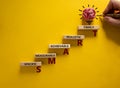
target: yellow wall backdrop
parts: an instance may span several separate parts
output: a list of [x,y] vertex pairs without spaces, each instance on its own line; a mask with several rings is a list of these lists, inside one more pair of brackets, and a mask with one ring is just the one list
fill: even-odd
[[99,19],[94,21],[94,24],[100,25],[100,29],[98,32],[96,37],[86,37],[83,43],[83,46],[74,46],[70,48],[69,55],[61,55],[57,56],[56,60],[56,64],[42,64],[42,71],[39,73],[31,72],[29,68],[24,72],[20,71],[21,67],[20,66],[20,61],[34,61],[34,53],[48,53],[48,44],[56,44],[62,43],[62,38],[64,34],[77,35],[77,26],[81,24],[81,22],[78,9],[83,9],[82,6],[87,7],[88,3],[90,6],[95,5],[101,13],[103,12],[109,1],[110,0],[0,0],[0,63],[0,88],[120,88],[120,30],[108,24],[104,23]]

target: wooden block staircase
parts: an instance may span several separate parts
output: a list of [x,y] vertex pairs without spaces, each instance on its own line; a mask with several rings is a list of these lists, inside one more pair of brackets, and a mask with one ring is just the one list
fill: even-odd
[[[35,54],[35,61],[33,62],[21,62],[20,64],[22,67],[27,66],[35,66],[36,70],[36,72],[40,73],[41,71],[42,61],[42,59],[44,63],[45,58],[48,59],[48,64],[55,64],[56,62],[56,55],[59,55],[60,53],[60,51],[62,51],[61,55],[69,55],[69,50],[71,47],[71,45],[82,46],[83,44],[83,40],[85,39],[85,35],[64,35],[63,38],[63,44],[49,44],[49,53],[39,53]],[[99,26],[97,25],[79,25],[78,28],[78,30],[80,33],[84,31],[89,32],[87,31],[92,31],[94,36],[96,36],[97,30],[98,32]]]

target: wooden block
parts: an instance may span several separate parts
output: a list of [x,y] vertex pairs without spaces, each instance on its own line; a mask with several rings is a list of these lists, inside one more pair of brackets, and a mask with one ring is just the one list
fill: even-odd
[[70,48],[70,44],[49,44],[49,48]]
[[65,39],[69,39],[74,40],[78,40],[78,39],[82,40],[86,37],[83,35],[66,35],[62,38]]
[[97,30],[101,27],[98,25],[79,25],[78,28],[78,30]]
[[36,55],[35,53],[35,58],[56,58],[56,53],[37,53]]
[[21,62],[20,65],[23,66],[41,66],[42,64],[42,62]]

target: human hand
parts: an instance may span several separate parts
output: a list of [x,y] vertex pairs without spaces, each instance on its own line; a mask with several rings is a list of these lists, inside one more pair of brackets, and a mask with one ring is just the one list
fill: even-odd
[[[110,0],[110,1],[104,12],[103,11],[104,16],[104,20],[107,22],[116,26],[120,26],[120,19],[116,19],[106,15],[111,13],[113,14],[117,13],[115,14],[120,13],[120,0]],[[115,12],[115,10],[116,10],[116,11]]]

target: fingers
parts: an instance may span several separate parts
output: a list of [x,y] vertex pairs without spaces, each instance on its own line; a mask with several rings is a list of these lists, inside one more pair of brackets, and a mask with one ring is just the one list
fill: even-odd
[[107,16],[105,16],[104,19],[105,21],[116,26],[120,26],[120,19],[115,19],[111,17]]
[[111,1],[113,4],[113,8],[116,9],[120,10],[120,0],[111,0]]
[[110,1],[103,13],[104,17],[104,20],[107,22],[116,26],[119,26],[120,28],[120,19],[116,19],[106,15],[107,14],[111,13],[110,14],[114,13],[115,10],[120,10],[120,0],[110,0]]
[[110,13],[114,13],[114,10],[120,10],[120,0],[110,0],[110,1],[103,13],[104,14]]
[[109,11],[113,9],[113,5],[111,0],[110,1],[103,13],[103,14],[107,14]]

